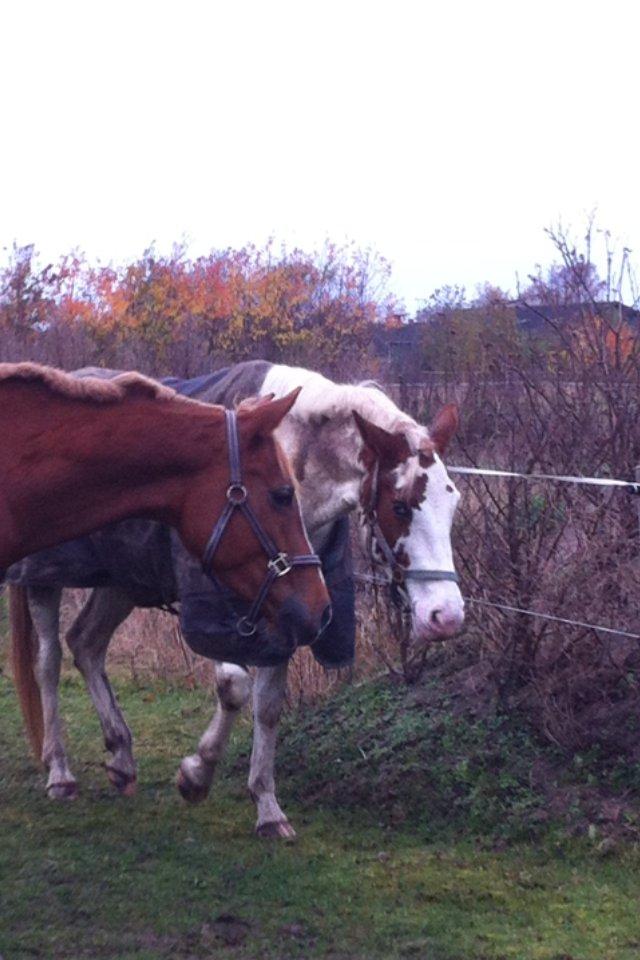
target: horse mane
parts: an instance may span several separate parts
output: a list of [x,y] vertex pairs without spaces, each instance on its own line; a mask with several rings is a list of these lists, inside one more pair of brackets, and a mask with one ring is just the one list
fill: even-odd
[[110,379],[93,376],[79,378],[56,368],[28,362],[0,363],[0,382],[16,381],[37,382],[43,385],[57,395],[79,400],[103,402],[119,402],[130,396],[146,396],[152,399],[165,400],[176,396],[175,391],[137,372],[124,372]]
[[423,448],[429,437],[428,429],[403,412],[376,382],[371,380],[353,384],[338,384],[313,371],[282,365],[274,365],[268,375],[265,384],[267,390],[274,388],[278,394],[284,393],[296,386],[304,387],[289,415],[307,422],[317,422],[327,419],[350,418],[353,410],[392,433],[403,433],[414,453]]

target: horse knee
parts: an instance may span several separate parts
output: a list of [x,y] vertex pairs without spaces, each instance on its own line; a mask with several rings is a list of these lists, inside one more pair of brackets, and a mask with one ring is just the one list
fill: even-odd
[[216,669],[216,691],[221,706],[227,711],[238,711],[244,707],[250,698],[252,681],[248,673],[240,667],[225,666]]
[[256,713],[256,719],[259,724],[269,729],[273,729],[278,725],[281,715],[283,706],[282,702],[273,703],[259,704]]
[[56,682],[59,674],[62,657],[62,653],[58,642],[45,642],[40,636],[38,644],[38,650],[34,670],[37,681],[40,686],[48,682]]
[[86,650],[77,648],[72,650],[74,667],[80,672],[83,677],[86,677],[90,670],[91,666],[91,658]]

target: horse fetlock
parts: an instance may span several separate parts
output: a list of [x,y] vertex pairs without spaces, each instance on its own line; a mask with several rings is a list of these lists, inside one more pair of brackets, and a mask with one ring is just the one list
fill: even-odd
[[249,790],[257,808],[257,821],[255,830],[258,836],[265,838],[292,840],[296,838],[296,832],[278,803],[275,794],[271,791],[256,793],[254,789]]
[[176,783],[181,796],[188,802],[195,803],[203,801],[208,795],[214,777],[215,765],[206,763],[200,755],[194,754],[182,760],[177,774]]
[[124,753],[127,757],[131,756],[133,745],[132,735],[126,726],[124,729],[113,732],[106,732],[104,736],[104,741],[106,750],[115,756],[119,753]]
[[122,769],[112,764],[105,764],[104,766],[109,780],[112,786],[124,797],[131,797],[135,795],[137,788],[137,776],[135,771]]

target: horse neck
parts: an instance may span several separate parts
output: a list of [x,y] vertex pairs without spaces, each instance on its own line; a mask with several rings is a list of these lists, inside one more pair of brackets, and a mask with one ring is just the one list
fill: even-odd
[[11,525],[7,539],[0,537],[0,568],[13,561],[12,552],[24,555],[85,534],[108,523],[132,516],[142,516],[178,525],[189,481],[210,464],[223,445],[223,416],[203,405],[177,400],[163,400],[134,396],[117,403],[92,403],[48,395],[45,400],[40,390],[31,390],[32,398],[21,384],[14,402],[3,403],[0,419],[3,442],[0,458],[3,491]]

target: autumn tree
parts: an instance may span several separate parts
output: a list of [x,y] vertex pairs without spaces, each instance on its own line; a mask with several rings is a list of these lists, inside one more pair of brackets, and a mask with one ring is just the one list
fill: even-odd
[[517,361],[523,351],[523,341],[516,324],[516,315],[513,303],[500,288],[487,285],[479,289],[475,298],[468,300],[463,289],[456,287],[436,291],[417,316],[417,321],[425,324],[422,346],[425,367],[437,372],[447,381],[469,377],[503,378],[508,372],[509,365]]
[[2,326],[20,334],[27,335],[33,330],[47,322],[53,288],[55,284],[55,273],[51,264],[41,269],[37,266],[34,245],[20,246],[14,244],[9,254],[8,263],[0,272],[0,322]]
[[76,365],[95,362],[110,366],[134,366],[153,374],[193,375],[229,362],[254,358],[312,365],[335,375],[358,376],[375,372],[370,346],[373,326],[397,310],[396,300],[386,291],[389,265],[373,252],[328,244],[316,253],[276,250],[272,242],[263,247],[218,250],[192,260],[180,246],[163,256],[151,248],[139,259],[121,267],[91,266],[77,253],[43,269],[37,269],[33,248],[16,248],[1,277],[0,322],[16,335],[16,349],[44,359],[51,350],[56,363],[75,365],[64,345],[77,344]]

